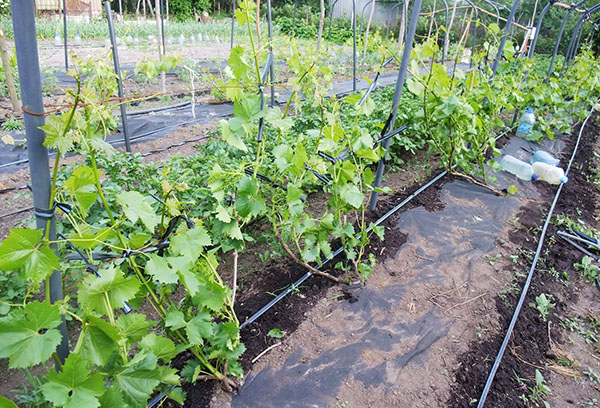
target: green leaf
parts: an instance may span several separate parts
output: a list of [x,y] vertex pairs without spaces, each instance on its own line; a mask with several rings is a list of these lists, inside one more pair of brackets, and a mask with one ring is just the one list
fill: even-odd
[[340,196],[342,200],[350,205],[354,208],[357,209],[361,207],[363,203],[364,197],[356,185],[350,184],[346,184],[340,187]]
[[281,338],[285,335],[284,334],[281,330],[277,328],[272,328],[267,334],[267,336],[280,339]]
[[159,221],[159,218],[150,204],[145,199],[141,193],[134,191],[124,191],[117,195],[117,201],[122,207],[124,212],[128,219],[135,223],[139,220],[144,224],[150,233],[153,233],[155,228]]
[[127,339],[131,343],[137,342],[148,333],[148,329],[155,325],[158,321],[151,320],[147,320],[147,316],[145,314],[133,313],[120,315],[116,321],[116,327],[118,330],[121,337]]
[[284,171],[290,166],[293,158],[293,151],[291,147],[285,144],[281,144],[274,147],[273,152],[275,159],[275,164],[279,170]]
[[[236,46],[230,50],[230,56],[228,62],[228,68],[230,68],[233,75],[238,81],[247,81],[249,78],[249,74],[252,70],[252,67],[248,63],[244,57],[244,48],[241,46]],[[245,14],[243,17],[245,18]]]
[[[111,264],[108,268],[101,270],[102,277],[97,277],[94,275],[88,275],[79,285],[78,299],[84,310],[97,312],[102,315],[108,315],[112,312],[107,308],[116,309],[122,307],[124,302],[134,298],[139,289],[139,281],[134,277],[124,277],[120,269]],[[107,299],[110,304],[107,304]]]
[[68,113],[47,116],[45,120],[45,125],[40,127],[46,134],[44,142],[44,146],[56,149],[63,153],[65,153],[73,149],[75,140],[74,141],[75,133],[67,132],[64,135],[68,118],[69,112]]
[[150,255],[150,258],[146,265],[146,272],[152,276],[156,280],[162,283],[167,284],[173,284],[178,282],[178,276],[176,272],[171,267],[168,262],[168,259],[160,256],[155,253]]
[[200,284],[197,295],[193,299],[194,303],[199,307],[204,307],[215,312],[219,312],[223,307],[228,293],[226,289],[213,281],[207,281]]
[[185,256],[179,257],[170,257],[169,262],[174,270],[178,275],[181,281],[190,295],[193,296],[197,293],[200,283],[195,273],[193,266],[194,266],[194,262]]
[[254,120],[264,116],[264,111],[261,110],[261,99],[260,95],[249,95],[239,101],[234,103],[234,115],[239,118],[248,121]]
[[62,336],[56,329],[62,322],[59,306],[40,302],[30,302],[22,309],[17,309],[4,318],[0,319],[0,358],[10,358],[9,368],[26,368],[47,361],[52,355],[61,341]]
[[0,395],[0,407],[5,408],[19,408],[17,405],[17,404],[5,397]]
[[182,311],[172,311],[167,314],[167,315],[165,319],[165,326],[171,328],[172,330],[176,330],[185,327],[187,323],[186,324],[185,319]]
[[174,254],[179,254],[185,256],[190,259],[197,259],[205,247],[213,244],[210,237],[206,231],[202,226],[197,226],[191,229],[190,229],[171,238],[171,249]]
[[190,344],[195,345],[204,345],[204,340],[212,337],[214,332],[213,327],[212,321],[212,316],[207,312],[199,312],[195,317],[188,322],[186,329],[186,331]]
[[233,119],[228,122],[223,119],[219,121],[219,129],[224,141],[230,145],[239,149],[245,152],[248,150],[243,140],[243,136],[245,135],[245,131],[239,131],[241,128],[236,131],[232,130],[230,123]]
[[68,236],[70,242],[75,246],[81,248],[88,249],[92,249],[105,242],[114,236],[114,230],[108,227],[100,229],[95,233],[92,227],[86,224],[82,226],[79,231],[75,231]]
[[[98,195],[95,184],[95,179],[93,169],[83,166],[75,169],[70,177],[65,181],[64,185],[69,192],[74,201],[77,203],[84,217],[87,215],[87,211],[89,208],[95,201]],[[97,177],[101,177],[99,173]]]
[[161,378],[161,371],[157,364],[157,358],[154,354],[139,353],[125,366],[124,370],[114,376],[114,384],[117,390],[119,391],[125,402],[135,407],[145,407],[148,399],[160,382]]
[[63,366],[62,372],[56,372],[51,370],[47,377],[47,383],[42,385],[42,390],[46,399],[51,402],[56,406],[61,406],[67,408],[79,408],[84,407],[95,408],[100,405],[98,397],[102,395],[104,391],[104,384],[102,375],[96,372],[90,372],[89,367],[83,359],[77,354],[71,354],[66,360]]
[[512,185],[510,186],[509,186],[507,190],[510,195],[512,195],[516,194],[518,190],[516,186]]
[[46,244],[41,243],[43,232],[40,230],[26,229],[11,229],[9,237],[5,239],[0,247],[0,269],[7,271],[22,268],[25,274],[25,278],[31,281],[34,285],[38,285],[55,270],[59,268],[59,261],[53,250]]
[[112,327],[109,323],[95,316],[86,316],[82,325],[81,333],[75,348],[76,352],[92,364],[99,366],[104,366],[109,360],[112,355],[117,349],[117,342],[121,339],[116,329]]
[[164,337],[158,336],[154,333],[150,333],[141,340],[140,345],[143,351],[145,349],[151,352],[165,363],[168,363],[171,359],[177,355],[175,344],[169,339]]
[[258,191],[258,184],[255,179],[249,176],[243,176],[237,184],[238,193],[243,195],[254,196]]
[[261,214],[266,208],[263,198],[254,198],[246,196],[240,196],[236,198],[236,208],[238,215],[244,218],[250,215],[255,217]]

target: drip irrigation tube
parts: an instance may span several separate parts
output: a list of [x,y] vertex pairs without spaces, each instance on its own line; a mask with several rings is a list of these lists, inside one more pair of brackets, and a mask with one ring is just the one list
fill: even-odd
[[[479,408],[483,407],[497,371],[510,339],[515,326],[533,277],[533,273],[536,267],[543,245],[548,226],[564,184],[560,184],[556,192],[541,232],[538,245],[529,271],[518,302],[514,312],[502,344],[490,372],[477,406]],[[588,121],[591,117],[594,111],[595,103],[591,108],[590,112],[582,124],[570,159],[565,171],[565,175],[567,175],[571,167],[576,155],[584,129]]]

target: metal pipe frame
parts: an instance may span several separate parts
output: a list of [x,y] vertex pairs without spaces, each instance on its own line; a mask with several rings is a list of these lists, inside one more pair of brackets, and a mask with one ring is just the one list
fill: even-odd
[[554,4],[556,0],[550,0],[544,7],[541,11],[536,25],[536,29],[528,54],[528,58],[533,58],[534,53],[542,23],[545,16],[547,12],[550,8]]
[[332,26],[333,12],[335,6],[339,1],[340,0],[335,0],[331,6],[330,9],[330,14],[328,31],[328,35],[327,40],[330,41],[331,27]]
[[373,0],[369,0],[363,7],[361,11],[360,26],[359,24],[358,32],[361,33],[362,31],[363,22],[364,18],[364,14],[366,7],[370,4],[374,2],[377,3],[377,2],[385,4],[393,4],[392,8],[393,7],[398,3],[391,1]]
[[575,55],[580,39],[583,28],[583,23],[587,21],[591,15],[600,10],[600,4],[597,4],[586,11],[578,20],[573,31],[565,57],[560,73],[562,74],[565,68],[569,66]]
[[63,23],[64,45],[64,53],[65,67],[65,71],[68,71],[68,57],[67,30],[67,17],[66,0],[63,0]]
[[579,6],[589,0],[582,0],[571,6],[571,7],[566,13],[562,21],[557,40],[556,41],[555,46],[550,64],[545,82],[547,84],[549,80],[552,75],[554,64],[558,51],[559,46],[561,41],[565,26],[569,16]]
[[496,24],[499,25],[500,12],[498,6],[493,2],[489,0],[484,0],[484,2],[490,5],[495,9],[496,13]]
[[271,81],[270,87],[271,99],[270,106],[273,107],[275,102],[274,91],[274,65],[273,60],[274,58],[272,44],[272,9],[271,0],[267,0],[267,17],[268,29],[269,45],[268,50],[269,48],[269,54],[271,57],[271,61],[269,70],[270,78],[270,83]]
[[[444,27],[447,31],[448,27],[448,22],[449,6],[447,0],[442,0],[445,6],[445,18]],[[444,39],[442,39],[442,50],[441,63],[443,64],[445,63],[446,51],[446,43]]]
[[[393,5],[390,10],[390,14],[396,9],[403,5],[404,3],[404,1],[400,1],[400,2]],[[389,35],[389,24],[387,27],[386,33],[386,37],[390,36]],[[397,16],[396,21],[398,18]]]
[[235,20],[235,11],[237,6],[236,1],[237,0],[233,0],[232,5],[232,15],[231,30],[230,49],[234,48],[233,47],[234,36]]
[[295,36],[295,23],[297,11],[299,3],[299,0],[295,0],[294,7],[292,23],[292,36]]
[[[105,10],[106,10],[109,33],[112,45],[112,50],[115,73],[117,77],[118,89],[118,95],[121,100],[123,99],[124,95],[118,55],[118,50],[112,17],[112,12],[110,6],[110,0],[104,0]],[[123,132],[126,150],[127,152],[131,152],[131,148],[128,127],[128,123],[125,104],[120,102],[120,108]]]
[[[400,100],[404,86],[411,52],[412,51],[415,34],[419,16],[422,4],[422,0],[414,0],[410,23],[404,48],[403,53],[400,70],[399,69],[392,105],[392,109],[389,128],[390,133],[395,130],[395,122]],[[385,167],[385,155],[379,161],[373,186],[376,188],[380,187]],[[377,204],[378,193],[373,191],[370,198],[369,209],[374,212]],[[390,137],[383,142],[383,147],[387,154],[391,140]]]
[[478,10],[474,3],[470,0],[463,0],[467,3],[472,7],[475,13],[475,22],[473,30],[473,40],[471,54],[470,63],[469,67],[472,68],[475,49],[476,43],[476,38],[477,26],[479,19]]
[[[48,153],[47,149],[44,145],[45,133],[39,128],[44,125],[43,105],[40,70],[37,43],[33,0],[10,1],[19,76],[20,80],[27,148],[31,178],[34,208],[48,212],[49,207],[53,207],[54,203],[50,203],[50,194],[51,186]],[[61,273],[55,269],[49,279],[50,302],[54,303],[63,299]],[[64,362],[69,352],[66,324],[63,316],[59,329],[62,337],[61,342],[56,350],[60,360]],[[39,211],[36,211],[36,225],[38,229],[45,230],[48,219],[39,215]],[[56,241],[55,219],[52,214],[48,233],[50,241]],[[51,246],[56,251],[56,244]]]

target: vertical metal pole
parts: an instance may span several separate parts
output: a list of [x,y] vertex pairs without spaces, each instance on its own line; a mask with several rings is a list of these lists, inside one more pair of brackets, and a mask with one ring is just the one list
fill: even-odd
[[270,104],[272,108],[275,102],[274,93],[274,64],[272,44],[272,11],[271,0],[267,0],[268,37],[269,37],[269,52],[272,56],[269,70],[270,72],[270,79],[271,85],[270,83],[271,100]]
[[547,12],[552,5],[553,4],[552,2],[548,2],[545,6],[540,13],[536,27],[536,31],[533,39],[529,49],[528,58],[533,58],[539,34],[544,17]]
[[[51,186],[48,153],[44,144],[45,134],[40,128],[44,123],[42,94],[36,33],[33,0],[21,0],[10,2],[19,74],[29,162],[34,205],[36,209],[47,210],[54,205],[50,202],[50,190]],[[61,273],[55,270],[50,277],[50,302],[53,303],[63,298]],[[59,328],[62,336],[62,340],[57,349],[57,354],[63,363],[69,352],[66,324],[64,318]],[[50,222],[49,239],[52,241],[56,240],[55,225],[54,217]],[[46,228],[47,218],[36,216],[36,225],[38,229]],[[54,244],[52,249],[57,250]]]
[[330,41],[331,27],[332,27],[333,11],[335,6],[338,2],[340,0],[335,0],[331,6],[330,11],[329,26],[328,31],[328,35],[327,40]]
[[[391,119],[388,132],[395,130],[395,122],[397,115],[398,107],[405,81],[411,52],[412,50],[418,19],[422,4],[422,0],[415,0],[413,4],[413,9],[410,21],[410,25],[404,47],[401,65],[398,75],[392,105]],[[376,188],[380,187],[385,167],[385,155],[379,161],[373,186]],[[378,193],[373,191],[370,198],[369,209],[374,212],[377,204]],[[387,153],[392,138],[387,138],[384,143],[384,148]]]
[[67,29],[67,23],[66,0],[63,0],[63,22],[64,44],[64,51],[65,67],[65,71],[68,71],[68,60]]
[[235,21],[235,20],[236,0],[233,0],[232,7],[232,15],[231,32],[230,49],[233,48],[234,33]]
[[126,151],[131,153],[131,149],[129,137],[127,117],[125,105],[123,99],[123,88],[121,76],[120,67],[118,56],[118,49],[115,36],[114,28],[110,6],[110,0],[104,0],[105,8],[106,11],[110,37],[112,45],[113,59],[115,72],[117,76],[118,88],[118,95],[121,101],[120,105],[123,133],[125,143]]
[[356,60],[357,56],[356,49],[356,0],[352,0],[352,10],[353,18],[352,22],[353,30],[353,92],[356,92],[356,81],[357,83],[356,74]]
[[521,0],[514,0],[513,4],[511,9],[505,26],[504,33],[502,37],[500,42],[498,51],[493,63],[492,68],[492,72],[490,78],[490,83],[494,77],[503,54],[503,50],[505,46],[505,44],[513,23],[515,14]]

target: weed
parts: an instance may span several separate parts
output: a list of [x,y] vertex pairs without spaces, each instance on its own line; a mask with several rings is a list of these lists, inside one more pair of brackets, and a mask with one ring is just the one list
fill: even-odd
[[24,130],[25,128],[23,122],[17,119],[13,118],[5,121],[2,125],[2,129],[3,131]]
[[598,284],[600,277],[600,270],[598,266],[593,263],[593,259],[587,255],[582,258],[580,263],[573,264],[575,268],[579,273],[583,277],[589,282],[593,284]]
[[540,314],[543,321],[547,321],[547,317],[550,313],[550,309],[556,305],[551,301],[555,298],[551,295],[547,295],[543,293],[535,298],[535,303],[530,301],[529,306],[537,309]]
[[551,390],[546,383],[544,378],[540,371],[537,368],[535,371],[535,385],[529,388],[530,393],[529,397],[529,401],[533,403],[537,407],[541,405],[547,408],[550,408],[550,405],[544,398],[550,395]]

